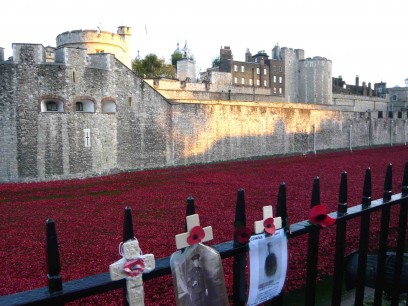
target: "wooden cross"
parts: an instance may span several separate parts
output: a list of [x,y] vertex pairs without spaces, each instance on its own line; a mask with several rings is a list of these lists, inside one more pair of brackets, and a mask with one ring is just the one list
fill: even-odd
[[[200,227],[199,216],[198,214],[194,214],[186,217],[187,227],[187,232],[185,233],[179,234],[175,236],[176,244],[177,249],[181,249],[191,245],[188,241],[189,240],[193,240],[200,242],[203,242],[208,241],[213,239],[213,234],[212,227],[210,226],[203,228]],[[194,232],[200,228],[202,229],[204,233],[204,237],[202,237],[199,241],[194,237],[195,233]]]
[[111,264],[109,268],[110,276],[112,280],[118,280],[126,278],[127,294],[127,298],[130,306],[144,306],[144,292],[143,287],[142,274],[151,272],[155,267],[155,262],[154,255],[152,254],[141,255],[141,251],[137,238],[127,241],[121,245],[121,250],[120,252],[123,258]]
[[273,218],[273,217],[273,210],[271,205],[269,206],[264,206],[263,209],[263,219],[258,221],[255,221],[254,226],[254,233],[257,234],[263,233],[265,229],[264,225],[264,221],[269,218],[272,218],[274,222],[273,221],[276,230],[282,228],[282,222],[281,217],[280,217]]

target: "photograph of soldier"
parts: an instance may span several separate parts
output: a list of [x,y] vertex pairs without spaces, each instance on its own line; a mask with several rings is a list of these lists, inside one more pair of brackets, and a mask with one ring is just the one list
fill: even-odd
[[187,306],[228,305],[228,298],[225,285],[221,258],[218,252],[209,247],[200,243],[189,247],[182,251],[175,252],[171,257],[170,262],[172,272],[176,298],[176,302],[178,306]]
[[209,297],[207,300],[208,294],[207,283],[207,277],[206,273],[200,266],[199,258],[200,260],[200,254],[196,254],[190,258],[193,262],[193,266],[189,272],[187,283],[190,293],[192,305],[197,306],[203,306],[208,305]]

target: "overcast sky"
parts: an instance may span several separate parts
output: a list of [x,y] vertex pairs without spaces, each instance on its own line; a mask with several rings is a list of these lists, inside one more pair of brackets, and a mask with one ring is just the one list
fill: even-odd
[[168,60],[179,42],[182,48],[186,40],[196,59],[198,68],[204,70],[210,66],[212,59],[218,55],[221,46],[230,46],[235,60],[244,60],[244,55],[247,47],[254,55],[257,51],[264,50],[270,55],[272,49],[277,43],[283,47],[304,49],[306,57],[323,56],[333,61],[333,76],[342,75],[348,84],[354,84],[356,75],[360,75],[360,83],[364,81],[373,83],[385,81],[388,87],[404,86],[404,81],[408,76],[408,43],[407,34],[408,0],[390,0],[386,1],[372,0],[268,0],[264,1],[222,0],[151,0],[147,1],[131,0],[93,0],[49,1],[17,0],[6,5],[2,2],[0,24],[0,47],[5,48],[5,57],[11,56],[11,43],[36,43],[55,46],[55,37],[64,31],[83,29],[95,29],[100,26],[103,31],[116,32],[117,26],[124,25],[132,27],[132,56],[136,57],[138,49],[142,57],[149,53],[154,53]]

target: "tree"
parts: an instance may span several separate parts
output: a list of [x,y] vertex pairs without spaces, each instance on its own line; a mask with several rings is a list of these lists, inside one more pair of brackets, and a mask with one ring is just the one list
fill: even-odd
[[212,62],[212,67],[216,67],[220,66],[220,56],[218,56],[214,58]]
[[181,60],[183,58],[183,54],[181,53],[173,53],[171,57],[171,61],[173,66],[177,67],[177,61]]
[[147,54],[144,59],[136,60],[132,61],[132,69],[139,77],[146,78],[156,78],[160,77],[171,78],[175,78],[176,74],[175,68],[170,64],[165,64],[164,59],[160,59],[154,54]]

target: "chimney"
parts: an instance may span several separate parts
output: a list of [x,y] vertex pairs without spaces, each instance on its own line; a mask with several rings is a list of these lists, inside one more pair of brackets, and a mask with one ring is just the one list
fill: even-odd
[[355,84],[355,86],[359,86],[359,77],[360,76],[356,75]]

